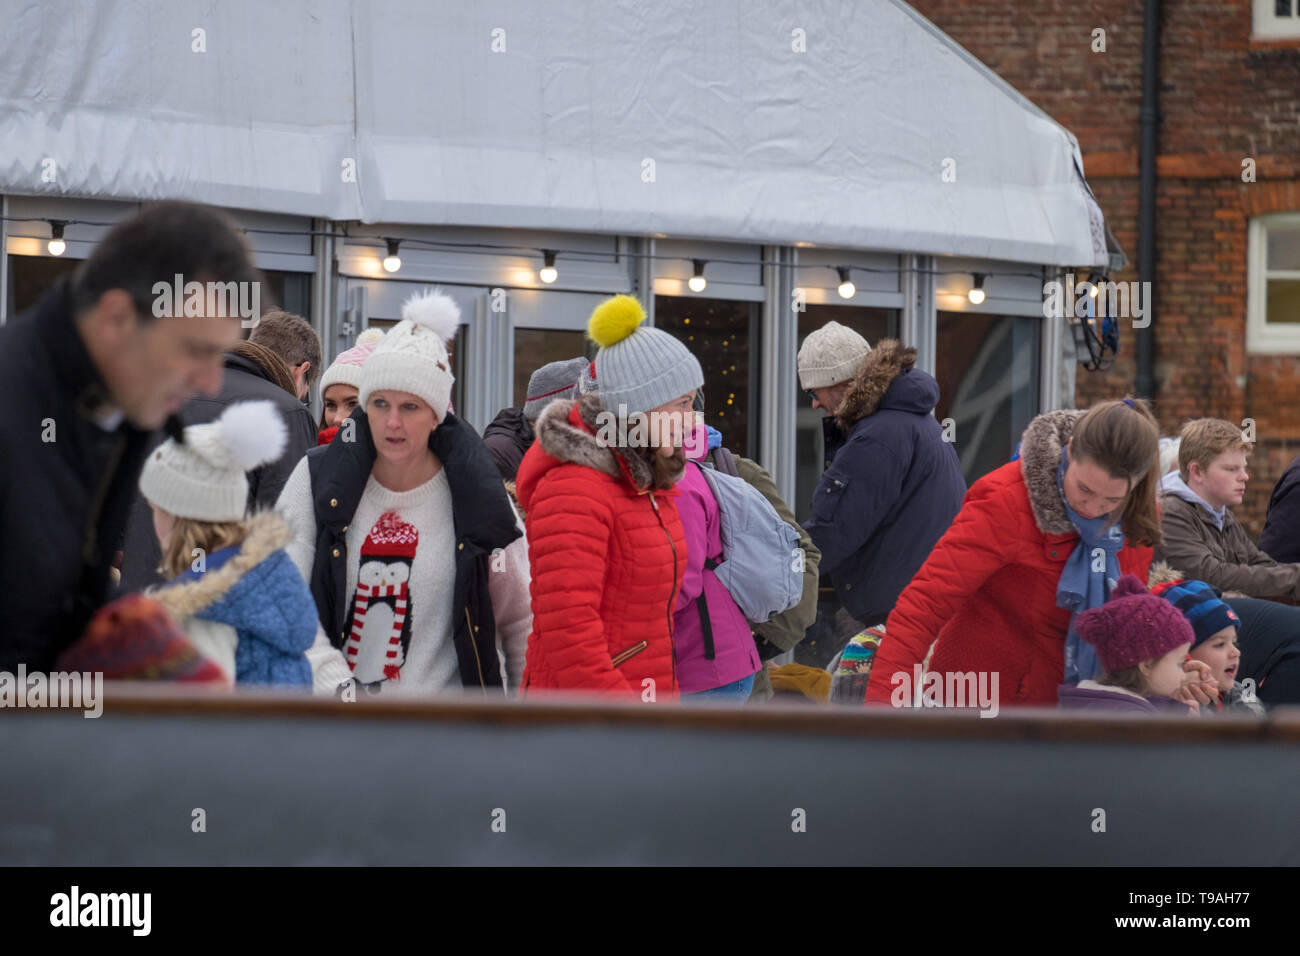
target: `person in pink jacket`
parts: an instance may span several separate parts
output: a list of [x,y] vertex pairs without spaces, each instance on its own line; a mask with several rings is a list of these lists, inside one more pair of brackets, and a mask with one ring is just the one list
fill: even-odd
[[683,477],[674,485],[679,494],[675,501],[687,542],[687,566],[674,612],[673,639],[681,697],[717,697],[744,703],[751,694],[755,674],[762,666],[748,621],[712,568],[722,557],[720,508],[700,468],[708,450],[705,425],[699,424],[694,435],[683,444],[688,462]]

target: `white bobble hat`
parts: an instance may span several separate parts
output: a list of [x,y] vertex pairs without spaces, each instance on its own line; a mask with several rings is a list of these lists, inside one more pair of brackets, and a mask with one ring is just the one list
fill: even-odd
[[854,378],[871,349],[866,339],[855,331],[834,321],[830,322],[809,334],[798,351],[797,362],[800,387],[806,389],[831,387]]
[[147,501],[178,517],[211,522],[230,522],[244,520],[249,490],[245,472],[280,458],[287,442],[287,426],[272,402],[264,400],[231,404],[215,422],[185,427],[183,445],[171,438],[148,456],[140,476],[139,487]]
[[402,391],[416,395],[431,406],[440,422],[446,417],[454,381],[445,342],[454,339],[460,320],[460,309],[451,297],[437,290],[415,294],[402,305],[402,320],[386,333],[362,365],[359,380],[359,402],[364,409],[372,392],[384,390]]

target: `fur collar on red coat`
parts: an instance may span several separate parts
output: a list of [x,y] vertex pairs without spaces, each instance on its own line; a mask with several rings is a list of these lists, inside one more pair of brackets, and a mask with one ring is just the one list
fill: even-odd
[[[602,409],[597,395],[591,394],[576,400],[556,400],[544,409],[534,426],[538,442],[544,451],[559,461],[579,464],[630,482],[638,489],[648,488],[654,483],[655,475],[647,455],[639,453],[639,449],[629,449],[627,454],[617,454],[613,448],[601,443],[597,437]],[[678,467],[669,474],[661,477],[658,487],[671,487],[682,476],[682,468]]]
[[1046,412],[1033,419],[1023,434],[1020,449],[1020,465],[1035,522],[1039,530],[1045,534],[1074,534],[1076,530],[1070,520],[1057,485],[1057,472],[1062,450],[1066,445],[1079,418],[1084,414],[1083,410],[1064,409]]
[[834,415],[835,421],[843,431],[850,432],[857,421],[874,413],[894,379],[914,367],[917,353],[915,348],[902,346],[898,340],[886,339],[881,341],[868,353]]

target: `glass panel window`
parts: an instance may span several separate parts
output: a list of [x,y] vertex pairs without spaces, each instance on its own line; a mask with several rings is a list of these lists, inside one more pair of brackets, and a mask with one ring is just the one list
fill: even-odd
[[1253,0],[1252,9],[1252,36],[1264,40],[1275,40],[1300,37],[1300,0]]
[[311,274],[295,272],[264,270],[263,274],[265,282],[260,294],[260,305],[263,312],[278,310],[301,316],[310,320],[310,302]]
[[1300,322],[1300,279],[1270,279],[1267,284],[1266,322],[1270,324],[1286,324],[1295,325]]
[[1253,351],[1280,354],[1300,352],[1300,215],[1288,213],[1261,217],[1251,221],[1249,240],[1247,345]]
[[990,315],[939,311],[937,315],[937,348],[936,375],[941,395],[934,415],[952,433],[967,485],[1010,460],[1026,426],[1039,411],[1040,318]]
[[[809,519],[813,493],[824,469],[825,447],[822,421],[823,411],[811,409],[811,401],[800,387],[798,394],[798,411],[796,417],[796,499],[788,503],[800,521]],[[808,304],[798,320],[798,343],[801,347],[807,335],[831,321],[835,321],[858,332],[873,346],[883,338],[897,337],[900,318],[899,311],[885,308]]]
[[513,386],[514,406],[521,409],[525,402],[529,379],[536,370],[549,363],[581,356],[593,358],[598,346],[589,341],[583,331],[546,329],[516,328],[514,334],[514,377]]
[[695,297],[655,296],[655,325],[684,342],[700,362],[704,373],[705,421],[722,433],[725,446],[736,455],[749,457],[758,440],[756,406],[757,396],[758,344],[757,323],[760,306],[756,303]]
[[8,255],[9,274],[7,316],[11,320],[34,305],[46,291],[52,287],[60,276],[71,276],[79,264],[79,260],[57,257]]

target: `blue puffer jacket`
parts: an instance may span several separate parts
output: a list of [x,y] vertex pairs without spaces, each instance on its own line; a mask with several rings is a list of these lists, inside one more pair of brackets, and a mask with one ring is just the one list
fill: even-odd
[[249,520],[249,533],[241,544],[207,554],[203,572],[185,571],[154,594],[185,631],[195,631],[194,621],[213,622],[231,629],[237,639],[233,657],[235,683],[312,687],[312,669],[305,653],[314,643],[318,626],[316,607],[310,590],[283,546],[290,536],[287,527],[278,515],[269,512]]
[[966,488],[957,454],[931,413],[939,398],[939,386],[931,375],[914,367],[916,352],[893,340],[882,340],[868,355],[827,429],[828,466],[815,490],[807,530],[821,552],[821,570],[833,578],[840,601],[853,616],[868,626],[884,623],[897,598],[958,513]]

